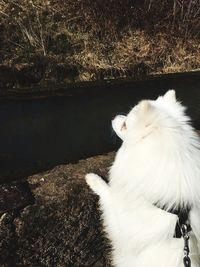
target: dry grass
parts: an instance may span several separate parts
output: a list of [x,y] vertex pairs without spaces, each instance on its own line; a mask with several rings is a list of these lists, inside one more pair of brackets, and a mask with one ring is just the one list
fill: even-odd
[[124,35],[124,36],[121,42],[117,43],[115,49],[113,53],[113,62],[120,68],[124,70],[129,66],[136,64],[144,63],[147,67],[150,73],[165,73],[172,72],[187,71],[199,68],[200,64],[200,54],[197,52],[200,51],[200,44],[198,40],[184,40],[181,38],[170,36],[170,39],[167,34],[161,33],[157,33],[152,40],[152,36],[147,34],[143,31],[134,31]]
[[134,74],[163,73],[200,69],[200,56],[199,52],[200,46],[200,0],[114,0],[76,0],[33,0],[1,0],[0,5],[0,43],[1,47],[0,60],[3,64],[11,65],[20,63],[45,62],[46,69],[44,79],[53,76],[52,66],[59,63],[77,66],[79,73],[75,80],[92,80],[102,78],[111,78],[117,75],[125,76]]

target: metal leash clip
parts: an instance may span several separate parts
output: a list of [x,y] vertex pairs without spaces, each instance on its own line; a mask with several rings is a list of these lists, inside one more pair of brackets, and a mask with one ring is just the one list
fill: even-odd
[[190,238],[188,234],[189,232],[189,226],[186,224],[182,224],[180,228],[181,229],[181,233],[183,237],[184,241],[184,253],[183,262],[185,267],[191,267],[191,260],[189,256],[189,251],[190,253],[189,246],[189,238]]

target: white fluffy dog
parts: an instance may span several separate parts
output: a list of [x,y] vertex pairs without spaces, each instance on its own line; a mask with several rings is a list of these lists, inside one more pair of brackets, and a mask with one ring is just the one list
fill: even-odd
[[117,154],[114,162],[110,170],[109,183],[104,182],[97,174],[86,174],[86,181],[93,191],[99,196],[105,229],[112,244],[113,250],[113,265],[119,267],[183,267],[184,247],[183,237],[179,238],[174,237],[178,219],[177,215],[173,211],[178,209],[185,210],[189,207],[188,222],[192,228],[189,234],[190,259],[192,267],[200,266],[200,143],[199,136],[189,123],[189,118],[184,114],[185,109],[176,99],[174,90],[170,90],[163,96],[158,97],[155,101],[149,100],[143,100],[131,110],[127,116],[117,116],[112,122],[113,128],[117,134],[123,141],[122,145]]

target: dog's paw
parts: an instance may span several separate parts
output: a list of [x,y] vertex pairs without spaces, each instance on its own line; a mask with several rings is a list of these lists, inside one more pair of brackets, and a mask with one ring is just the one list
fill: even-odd
[[99,176],[93,173],[90,173],[85,176],[86,182],[89,186],[96,194],[100,195],[107,190],[108,186],[103,179]]

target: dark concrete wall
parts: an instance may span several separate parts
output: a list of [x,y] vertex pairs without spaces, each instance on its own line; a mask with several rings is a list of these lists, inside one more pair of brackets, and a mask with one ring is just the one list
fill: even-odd
[[20,179],[25,175],[50,168],[58,164],[77,161],[79,159],[107,152],[116,149],[119,145],[119,141],[112,133],[110,120],[118,113],[126,112],[140,100],[146,98],[154,98],[162,94],[167,90],[172,88],[176,89],[177,96],[188,108],[188,112],[192,117],[196,128],[200,129],[200,73],[190,73],[192,74],[174,75],[168,75],[143,81],[128,81],[101,83],[92,83],[86,86],[83,85],[72,88],[59,89],[55,94],[50,93],[19,95],[0,98],[0,120],[1,124],[0,137],[0,177],[1,181],[5,181],[9,179]]

